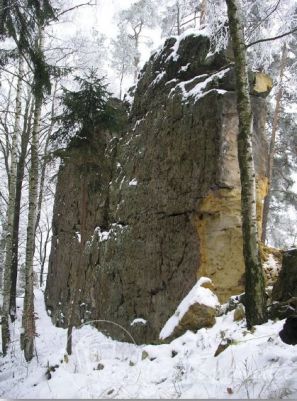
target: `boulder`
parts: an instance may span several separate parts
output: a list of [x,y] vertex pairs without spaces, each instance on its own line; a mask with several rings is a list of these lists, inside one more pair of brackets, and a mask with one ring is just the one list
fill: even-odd
[[212,327],[215,323],[215,318],[217,313],[216,309],[202,304],[196,303],[191,305],[187,312],[183,317],[175,328],[171,336],[167,338],[168,341],[178,337],[185,333],[188,330],[195,332],[202,328],[207,328]]
[[184,299],[180,302],[173,316],[167,321],[160,334],[160,339],[169,341],[184,334],[187,330],[196,331],[202,328],[212,327],[215,323],[215,317],[219,309],[220,305],[216,295],[212,292],[211,288],[213,288],[212,281],[206,277],[201,277]]

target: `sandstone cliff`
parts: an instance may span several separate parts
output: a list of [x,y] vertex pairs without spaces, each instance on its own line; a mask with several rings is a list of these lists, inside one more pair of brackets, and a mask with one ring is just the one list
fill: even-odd
[[[242,292],[244,283],[240,215],[240,186],[236,144],[237,124],[233,69],[222,55],[208,55],[210,45],[207,36],[188,35],[179,39],[172,38],[166,41],[162,49],[154,54],[144,68],[137,86],[127,129],[120,135],[98,130],[90,141],[69,149],[59,173],[53,220],[53,236],[46,292],[46,303],[55,324],[66,327],[73,291],[77,291],[75,306],[77,324],[89,320],[99,319],[114,322],[98,324],[117,338],[129,340],[124,331],[113,324],[118,324],[129,330],[138,343],[158,339],[160,329],[201,275],[212,278],[218,298],[223,302],[232,294]],[[265,122],[265,94],[269,91],[271,83],[266,76],[250,73],[254,117],[254,149],[258,183],[259,202],[258,207],[260,219],[262,201],[266,188],[265,168],[267,145],[264,132]]]

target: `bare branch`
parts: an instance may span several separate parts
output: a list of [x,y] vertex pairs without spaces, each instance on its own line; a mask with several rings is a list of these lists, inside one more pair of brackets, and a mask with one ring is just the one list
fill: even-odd
[[275,5],[270,12],[267,13],[264,18],[261,19],[256,27],[253,27],[253,31],[254,31],[260,27],[262,23],[268,19],[278,8],[281,1],[282,0],[278,0]]
[[268,38],[259,39],[259,40],[253,42],[246,45],[246,48],[248,48],[256,44],[264,42],[271,41],[275,40],[280,39],[293,33],[297,31],[297,27],[294,27],[293,29],[289,31],[274,37]]
[[84,6],[95,6],[96,4],[95,2],[93,5],[91,0],[90,1],[74,6],[66,10],[62,11],[55,16],[56,18],[57,19],[63,15],[74,10]]

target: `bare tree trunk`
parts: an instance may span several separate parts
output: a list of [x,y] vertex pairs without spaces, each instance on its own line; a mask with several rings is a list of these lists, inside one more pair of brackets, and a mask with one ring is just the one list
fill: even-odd
[[1,226],[2,226],[0,240],[0,290],[4,289],[3,288],[3,269],[5,261],[5,248],[6,232],[7,228],[6,225],[6,221],[7,219],[1,214],[0,219],[1,217],[2,221]]
[[4,355],[6,355],[8,346],[10,341],[9,324],[9,315],[14,315],[13,311],[10,310],[11,272],[11,266],[13,254],[12,238],[13,234],[14,210],[15,202],[16,180],[18,149],[18,139],[20,135],[21,103],[21,98],[23,78],[23,62],[22,57],[19,57],[19,68],[16,95],[16,104],[15,121],[11,147],[11,161],[9,187],[9,198],[8,203],[7,224],[6,249],[5,261],[4,276],[3,301],[2,332],[2,350]]
[[140,27],[138,31],[134,30],[134,37],[136,54],[134,57],[134,82],[136,82],[138,77],[139,69],[140,56],[139,53],[139,36],[142,28]]
[[22,188],[23,183],[24,175],[25,164],[29,140],[31,128],[31,123],[33,112],[33,106],[31,102],[31,97],[29,97],[25,110],[24,119],[24,124],[22,132],[21,143],[21,148],[19,158],[17,165],[16,188],[15,199],[14,212],[13,233],[12,242],[13,250],[11,266],[11,279],[10,302],[10,310],[12,311],[11,316],[15,316],[16,310],[16,292],[18,269],[18,259],[19,237],[19,229],[21,208]]
[[45,240],[40,242],[40,273],[39,282],[41,288],[43,284],[43,282],[44,268],[47,255],[47,246],[50,240],[51,227],[49,223],[47,225],[47,229],[46,233]]
[[176,22],[177,24],[177,33],[179,36],[181,32],[181,28],[180,13],[180,8],[179,1],[176,2],[177,12],[176,16],[177,20]]
[[54,122],[55,104],[57,89],[57,80],[55,83],[53,94],[52,104],[51,111],[51,120],[45,143],[44,149],[43,162],[41,169],[40,179],[39,190],[38,201],[37,212],[35,230],[36,230],[38,226],[40,220],[42,204],[44,195],[44,188],[45,184],[46,170],[48,162],[48,149],[50,141],[50,139],[54,126]]
[[35,246],[35,229],[38,194],[38,142],[40,119],[41,116],[42,96],[35,98],[35,106],[31,145],[31,164],[29,174],[29,204],[27,232],[26,253],[26,269],[25,292],[23,315],[22,324],[24,330],[22,340],[22,346],[24,350],[25,358],[29,362],[33,357],[34,346],[35,328],[34,305],[34,279],[33,262]]
[[124,68],[122,65],[122,70],[120,76],[120,90],[119,97],[122,101],[122,87],[124,75]]
[[286,66],[287,60],[287,48],[285,43],[282,49],[281,62],[280,60],[279,87],[276,96],[276,103],[274,112],[272,129],[271,136],[269,153],[267,167],[267,176],[269,185],[267,194],[264,201],[263,211],[262,226],[262,235],[261,239],[264,244],[267,238],[267,232],[268,218],[270,206],[271,198],[271,183],[273,175],[273,169],[275,150],[275,146],[276,136],[279,126],[281,108],[283,93],[283,84],[284,74]]
[[[51,112],[51,122],[47,134],[43,154],[43,163],[41,168],[40,179],[38,200],[37,213],[35,227],[35,232],[36,232],[40,221],[42,205],[43,200],[44,196],[45,180],[46,176],[46,170],[48,163],[48,150],[50,139],[54,126],[55,103],[56,99],[58,81],[56,79],[53,92]],[[43,276],[44,268],[46,257],[46,249],[50,233],[50,228],[47,233],[43,249],[44,252],[40,251],[41,258],[40,259],[41,267],[39,280],[41,288],[43,282]],[[42,248],[42,240],[40,245]]]
[[207,4],[207,0],[201,0],[200,5],[200,27],[204,26],[206,23]]
[[[38,149],[42,102],[43,98],[40,80],[35,75],[35,94],[34,92],[35,102],[34,119],[33,124],[31,146],[31,164],[29,172],[29,204],[27,230],[26,253],[26,261],[25,266],[26,270],[25,291],[24,305],[22,322],[23,330],[21,337],[21,343],[26,361],[30,361],[33,357],[34,349],[35,327],[34,300],[34,274],[33,265],[35,246],[35,232],[38,201]],[[38,51],[42,53],[43,45],[43,32],[40,27],[39,38],[39,46]]]
[[256,206],[256,192],[255,173],[252,148],[252,112],[250,103],[248,73],[246,57],[246,52],[242,25],[240,20],[238,0],[226,0],[229,22],[229,27],[232,40],[235,59],[236,88],[237,98],[237,106],[239,122],[238,149],[238,157],[240,170],[241,188],[242,225],[243,241],[243,249],[245,265],[245,301],[247,325],[250,329],[253,325],[267,322],[266,299],[263,272],[259,252]]

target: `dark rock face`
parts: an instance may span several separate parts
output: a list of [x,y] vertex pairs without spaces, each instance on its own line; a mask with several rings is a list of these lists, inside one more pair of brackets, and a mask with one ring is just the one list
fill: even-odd
[[297,316],[291,316],[286,319],[286,320],[282,330],[281,330],[279,334],[281,339],[284,343],[292,345],[296,345],[297,343]]
[[271,296],[272,298],[272,303],[268,310],[270,320],[271,319],[283,319],[297,314],[297,249],[293,249],[283,252],[282,265],[279,276],[273,288]]
[[[98,130],[89,141],[68,150],[68,156],[60,170],[54,208],[52,246],[46,292],[46,304],[54,323],[66,327],[74,291],[76,324],[91,320],[106,320],[111,322],[97,323],[99,328],[122,340],[130,340],[125,331],[114,324],[120,325],[131,333],[138,343],[156,340],[163,325],[196,282],[198,274],[206,274],[198,270],[210,255],[201,248],[210,234],[208,227],[226,236],[226,241],[231,245],[233,236],[225,234],[230,228],[240,234],[240,196],[238,164],[236,147],[237,123],[234,86],[225,76],[229,69],[217,71],[227,63],[222,56],[207,58],[209,43],[208,37],[191,35],[178,42],[174,39],[166,40],[162,50],[152,56],[142,72],[136,91],[127,131],[118,136]],[[258,177],[264,177],[267,148],[264,132],[265,118],[265,99],[253,96],[256,162]],[[223,279],[216,275],[216,268],[205,272],[210,275],[220,294],[228,295],[235,288],[242,292],[243,261],[235,256],[233,261],[220,267]],[[204,199],[213,193],[220,199],[230,192],[236,205],[234,219],[229,219],[226,208],[212,211],[199,209]],[[218,226],[200,224],[202,218],[224,222]],[[139,325],[130,324],[137,318],[145,319],[148,323]]]
[[272,293],[272,299],[275,301],[283,302],[293,297],[297,297],[297,249],[293,249],[284,252],[283,254],[282,267],[277,281],[274,286]]

